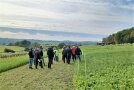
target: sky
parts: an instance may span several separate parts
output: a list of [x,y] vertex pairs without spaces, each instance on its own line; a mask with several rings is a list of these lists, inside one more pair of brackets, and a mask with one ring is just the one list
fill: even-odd
[[111,34],[115,33],[123,29],[134,27],[134,0],[0,0],[0,38],[10,38],[25,39],[29,39],[50,40],[56,40],[63,41],[61,40],[81,41],[100,41],[103,39],[102,38],[106,37]]

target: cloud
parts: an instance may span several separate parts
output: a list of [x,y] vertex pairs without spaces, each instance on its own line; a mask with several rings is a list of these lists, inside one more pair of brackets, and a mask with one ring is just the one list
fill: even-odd
[[3,38],[9,38],[22,39],[22,38],[25,39],[31,39],[46,40],[56,40],[61,41],[65,40],[78,41],[99,41],[102,39],[98,38],[91,38],[77,37],[74,38],[74,36],[68,36],[70,37],[64,36],[52,36],[45,34],[39,34],[41,33],[36,34],[32,34],[20,32],[14,33],[16,32],[11,32],[7,31],[1,32],[0,30],[0,36]]
[[26,28],[47,30],[51,31],[70,32],[93,34],[99,35],[98,34],[108,35],[116,32],[125,28],[128,28],[134,26],[134,0],[52,0],[54,1],[46,0],[0,0],[0,26],[9,27],[13,27]]
[[55,36],[60,36],[69,37],[73,37],[88,38],[102,38],[107,36],[105,35],[101,35],[97,34],[99,35],[95,34],[91,34],[83,33],[69,32],[57,31],[43,30],[28,29],[20,28],[14,28],[4,27],[0,27],[0,31],[2,32],[9,31],[7,32],[18,33],[27,33],[31,35],[44,34],[44,35]]

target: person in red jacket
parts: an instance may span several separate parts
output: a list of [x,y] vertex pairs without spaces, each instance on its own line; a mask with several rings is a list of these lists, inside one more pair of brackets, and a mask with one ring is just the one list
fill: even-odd
[[74,62],[76,59],[76,47],[74,45],[72,48],[72,58]]

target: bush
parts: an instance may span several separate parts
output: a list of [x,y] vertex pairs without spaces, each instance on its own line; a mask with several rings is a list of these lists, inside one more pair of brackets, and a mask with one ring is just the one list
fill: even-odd
[[24,51],[29,51],[29,48],[25,48]]
[[7,48],[5,48],[4,51],[6,53],[10,53],[8,52],[15,53],[15,51]]

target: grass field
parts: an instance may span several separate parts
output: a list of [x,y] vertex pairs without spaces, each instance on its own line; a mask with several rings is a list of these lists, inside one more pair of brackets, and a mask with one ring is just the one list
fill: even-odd
[[23,47],[13,46],[0,46],[0,53],[4,52],[5,47],[6,48],[11,49],[15,51],[23,51],[25,49]]
[[76,87],[77,90],[115,90],[133,90],[134,88],[134,45],[118,45],[114,46],[110,45],[111,46],[92,46],[82,47],[84,53],[82,62],[77,62],[75,65],[75,72],[74,79]]
[[0,72],[6,71],[12,69],[23,65],[28,63],[29,60],[27,55],[22,55],[24,56],[14,57],[0,58]]
[[[65,64],[64,64],[60,57],[60,62],[54,62],[54,63],[51,70],[47,68],[47,64],[46,65],[43,69],[34,69],[32,70],[28,69],[28,65],[23,65],[29,63],[28,62],[28,55],[25,56],[15,57],[0,59],[0,90],[52,90],[133,90],[134,88],[134,45],[111,45],[107,46],[82,46],[81,48],[83,52],[82,59],[81,63],[77,60],[75,64],[71,61],[71,65]],[[47,62],[47,57],[45,60],[46,64]],[[46,58],[46,53],[45,51],[45,56]],[[15,69],[10,69],[13,68]],[[6,72],[1,72],[4,71]]]
[[[71,65],[65,64],[64,65],[62,61],[61,58],[59,62],[54,62],[53,66],[52,64],[52,69],[48,69],[46,65],[43,69],[40,68],[36,69],[32,69],[32,70],[28,68],[28,65],[25,65],[8,71],[0,73],[0,90],[75,90],[73,83],[73,73],[74,71],[73,66],[73,62]],[[45,58],[45,62],[47,63],[47,58]]]

